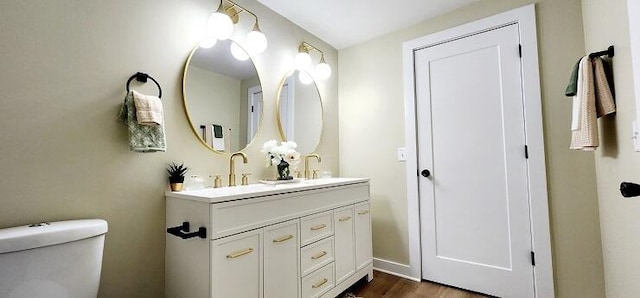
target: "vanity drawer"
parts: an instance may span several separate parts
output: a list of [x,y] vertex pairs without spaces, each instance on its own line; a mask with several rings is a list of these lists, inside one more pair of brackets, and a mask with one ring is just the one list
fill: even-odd
[[312,215],[305,217],[301,218],[301,245],[304,246],[311,243],[329,236],[333,234],[333,215],[332,211],[329,211],[318,214]]
[[302,298],[314,298],[319,297],[326,292],[331,289],[335,286],[334,273],[334,265],[335,264],[331,263],[303,278],[302,279]]
[[306,246],[301,249],[301,268],[302,276],[305,276],[323,266],[334,261],[334,252],[333,250],[334,246],[333,237],[330,237],[323,240],[313,244]]

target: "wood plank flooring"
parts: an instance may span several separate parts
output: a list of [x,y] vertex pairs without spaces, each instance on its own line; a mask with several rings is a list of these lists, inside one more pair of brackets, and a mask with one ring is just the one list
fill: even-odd
[[377,271],[374,271],[374,278],[372,282],[368,283],[364,280],[358,283],[349,290],[358,297],[369,298],[483,298],[486,296],[434,283],[424,281],[420,283]]

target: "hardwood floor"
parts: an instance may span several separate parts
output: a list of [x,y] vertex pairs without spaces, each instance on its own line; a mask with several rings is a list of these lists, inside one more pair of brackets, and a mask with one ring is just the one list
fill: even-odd
[[368,283],[364,280],[355,285],[349,291],[358,297],[369,298],[421,298],[425,297],[442,298],[483,298],[486,296],[434,283],[424,281],[420,283],[377,271],[374,271],[374,278],[372,282]]

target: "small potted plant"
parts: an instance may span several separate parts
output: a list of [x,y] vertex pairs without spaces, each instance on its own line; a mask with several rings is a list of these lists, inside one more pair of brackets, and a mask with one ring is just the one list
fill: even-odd
[[171,191],[181,191],[183,188],[183,184],[188,168],[182,163],[179,165],[173,162],[167,166],[167,171],[168,175],[171,189]]

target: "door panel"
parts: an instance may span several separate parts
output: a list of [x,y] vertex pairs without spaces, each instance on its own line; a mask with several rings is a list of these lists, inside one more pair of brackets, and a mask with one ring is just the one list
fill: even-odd
[[340,209],[334,210],[334,224],[335,230],[334,234],[335,242],[335,258],[336,284],[340,283],[355,273],[355,247],[354,214],[354,206],[349,206]]
[[212,297],[251,297],[262,298],[262,276],[261,243],[262,229],[243,233],[233,236],[212,241],[211,250],[211,264],[217,264],[211,268]]
[[367,201],[363,203],[359,203],[355,205],[354,216],[355,217],[354,224],[355,229],[356,271],[360,270],[370,263],[372,262],[372,235],[371,222],[370,205]]
[[529,208],[527,164],[524,154],[525,138],[520,63],[518,52],[519,35],[517,25],[512,25],[420,50],[415,53],[419,162],[419,168],[431,170],[430,178],[420,177],[419,188],[421,203],[423,278],[502,297],[533,297],[533,269],[530,263],[531,242]]
[[298,285],[299,275],[299,253],[298,220],[295,220],[264,228],[264,298],[294,298],[298,297],[299,291]]

